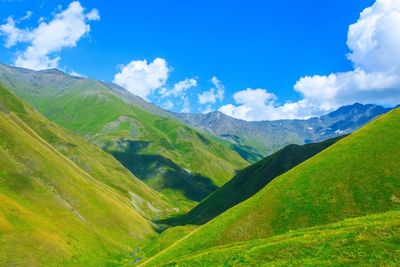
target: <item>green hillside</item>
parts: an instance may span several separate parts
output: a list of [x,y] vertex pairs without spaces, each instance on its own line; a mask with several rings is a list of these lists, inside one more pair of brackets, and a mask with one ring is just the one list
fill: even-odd
[[0,254],[0,266],[58,266],[62,265],[99,266],[110,265],[120,257],[130,252],[136,242],[155,235],[156,229],[149,219],[170,212],[174,212],[173,208],[156,192],[135,177],[110,155],[79,137],[74,136],[43,117],[0,85]]
[[43,114],[53,121],[70,130],[87,138],[115,156],[122,164],[140,179],[155,189],[163,193],[173,200],[176,205],[184,209],[191,207],[222,185],[235,174],[236,170],[246,167],[249,163],[232,150],[229,143],[208,134],[201,133],[185,125],[154,106],[136,97],[129,94],[123,89],[96,81],[69,76],[59,71],[51,70],[38,72],[10,67],[2,65],[0,69],[0,83],[8,84],[17,94],[32,104]]
[[[180,257],[155,266],[355,266],[400,266],[400,211],[391,211],[386,213],[344,220],[336,223],[293,231],[265,239],[259,239],[221,246]],[[150,261],[145,266],[155,265]]]
[[153,258],[151,263],[164,263],[183,256],[206,249],[235,242],[264,238],[284,233],[291,230],[335,222],[348,218],[383,212],[399,208],[400,204],[400,126],[400,109],[396,109],[370,123],[366,126],[328,148],[277,178],[252,197],[222,214]]
[[158,235],[152,238],[141,241],[138,245],[140,249],[140,255],[144,258],[149,258],[153,256],[172,245],[174,243],[181,239],[196,229],[199,226],[191,225],[186,225],[184,226],[178,226],[169,228],[163,231]]
[[263,188],[276,177],[286,172],[297,165],[320,152],[343,137],[326,140],[323,142],[304,145],[290,145],[254,164],[241,171],[224,185],[201,202],[186,214],[170,218],[162,222],[174,225],[193,224],[204,224],[233,206],[244,201],[255,194]]

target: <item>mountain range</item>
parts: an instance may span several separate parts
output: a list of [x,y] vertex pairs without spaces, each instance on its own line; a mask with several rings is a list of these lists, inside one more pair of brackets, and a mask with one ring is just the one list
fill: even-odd
[[356,104],[344,107],[319,118],[313,118],[306,120],[293,120],[248,122],[232,118],[218,111],[205,114],[181,114],[169,112],[134,95],[123,88],[112,83],[72,76],[56,69],[36,71],[0,64],[0,83],[14,91],[18,96],[27,101],[49,119],[76,134],[81,135],[110,153],[138,178],[171,199],[171,203],[181,210],[186,211],[225,183],[240,169],[290,144],[302,144],[320,141],[351,132],[372,119],[390,110],[381,106]]
[[55,69],[36,71],[0,64],[0,266],[160,266],[343,265],[399,265],[400,177],[399,173],[400,151],[400,109],[358,103],[340,108],[325,115],[304,120],[257,121],[251,122],[231,118],[218,111],[205,114],[180,114],[165,110],[112,83],[72,76]]
[[350,133],[359,128],[372,119],[389,111],[390,109],[378,105],[354,103],[356,104],[342,107],[334,111],[320,117],[315,117],[305,120],[286,120],[264,121],[246,121],[233,118],[217,111],[206,114],[188,114],[174,113],[175,117],[188,124],[216,135],[229,141],[233,144],[232,148],[245,158],[251,162],[255,162],[266,156],[275,152],[290,144],[305,144],[320,141]]

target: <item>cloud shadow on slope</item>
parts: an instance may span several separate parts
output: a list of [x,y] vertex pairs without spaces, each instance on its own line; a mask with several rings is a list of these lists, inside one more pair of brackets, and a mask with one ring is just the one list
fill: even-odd
[[180,191],[187,198],[194,201],[200,201],[218,188],[209,177],[191,173],[178,165],[171,160],[158,154],[146,154],[146,148],[149,148],[150,143],[146,141],[141,141],[125,140],[126,139],[117,141],[120,147],[119,151],[108,151],[138,178],[145,182],[153,188],[159,191],[169,189]]

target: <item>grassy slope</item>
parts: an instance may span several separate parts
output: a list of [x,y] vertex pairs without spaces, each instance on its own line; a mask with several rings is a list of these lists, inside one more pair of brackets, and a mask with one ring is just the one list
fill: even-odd
[[326,140],[323,142],[304,145],[290,145],[254,164],[241,171],[224,185],[198,204],[197,206],[184,215],[167,219],[165,222],[173,225],[196,224],[204,224],[235,205],[242,202],[255,194],[263,188],[276,177],[286,172],[292,168],[315,155],[336,142],[343,137]]
[[183,207],[191,207],[196,203],[215,190],[235,174],[236,170],[244,167],[249,164],[230,148],[230,144],[215,137],[197,131],[186,126],[174,119],[162,117],[148,112],[138,107],[125,102],[114,94],[109,88],[97,81],[81,79],[71,79],[64,75],[58,74],[44,79],[47,83],[41,81],[42,86],[32,89],[26,86],[25,76],[19,77],[17,81],[9,82],[18,95],[30,102],[41,112],[49,118],[64,127],[86,137],[99,144],[111,153],[139,178],[155,189],[162,192],[174,200],[176,205]]
[[80,265],[90,264],[98,266],[109,264],[118,256],[131,250],[132,243],[155,234],[154,225],[145,218],[157,215],[157,209],[170,209],[169,205],[158,197],[159,195],[124,169],[118,161],[100,149],[81,138],[74,136],[52,123],[23,103],[7,90],[0,87],[0,254],[0,265],[8,266],[13,265],[67,265],[71,264]]
[[177,241],[181,239],[197,228],[199,226],[191,225],[186,225],[184,226],[178,226],[167,229],[158,235],[153,238],[145,240],[138,244],[141,249],[142,254],[141,255],[145,258],[149,258],[155,255],[168,247]]
[[276,266],[347,266],[351,265],[364,266],[400,266],[400,211],[391,211],[386,213],[344,220],[336,223],[293,231],[265,239],[259,239],[217,247],[178,258],[162,264],[169,266]]
[[296,229],[335,222],[346,218],[387,211],[399,207],[400,189],[400,109],[396,109],[370,123],[366,126],[328,148],[317,155],[277,178],[254,196],[229,210],[195,231],[169,248],[152,258],[151,263],[167,262],[179,257],[216,246],[236,242],[268,237]]

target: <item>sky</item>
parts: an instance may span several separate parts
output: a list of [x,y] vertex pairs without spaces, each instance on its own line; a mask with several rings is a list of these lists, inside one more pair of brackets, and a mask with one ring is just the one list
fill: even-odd
[[224,0],[182,1],[175,0],[119,1],[98,1],[90,0],[68,1],[0,0],[0,61],[7,64],[34,69],[58,68],[70,74],[117,83],[133,93],[164,108],[179,112],[208,112],[218,110],[237,118],[248,120],[266,120],[304,118],[324,114],[341,106],[358,102],[393,106],[400,103],[400,0],[339,0],[335,1],[291,0],[270,1],[240,0],[234,1]]

